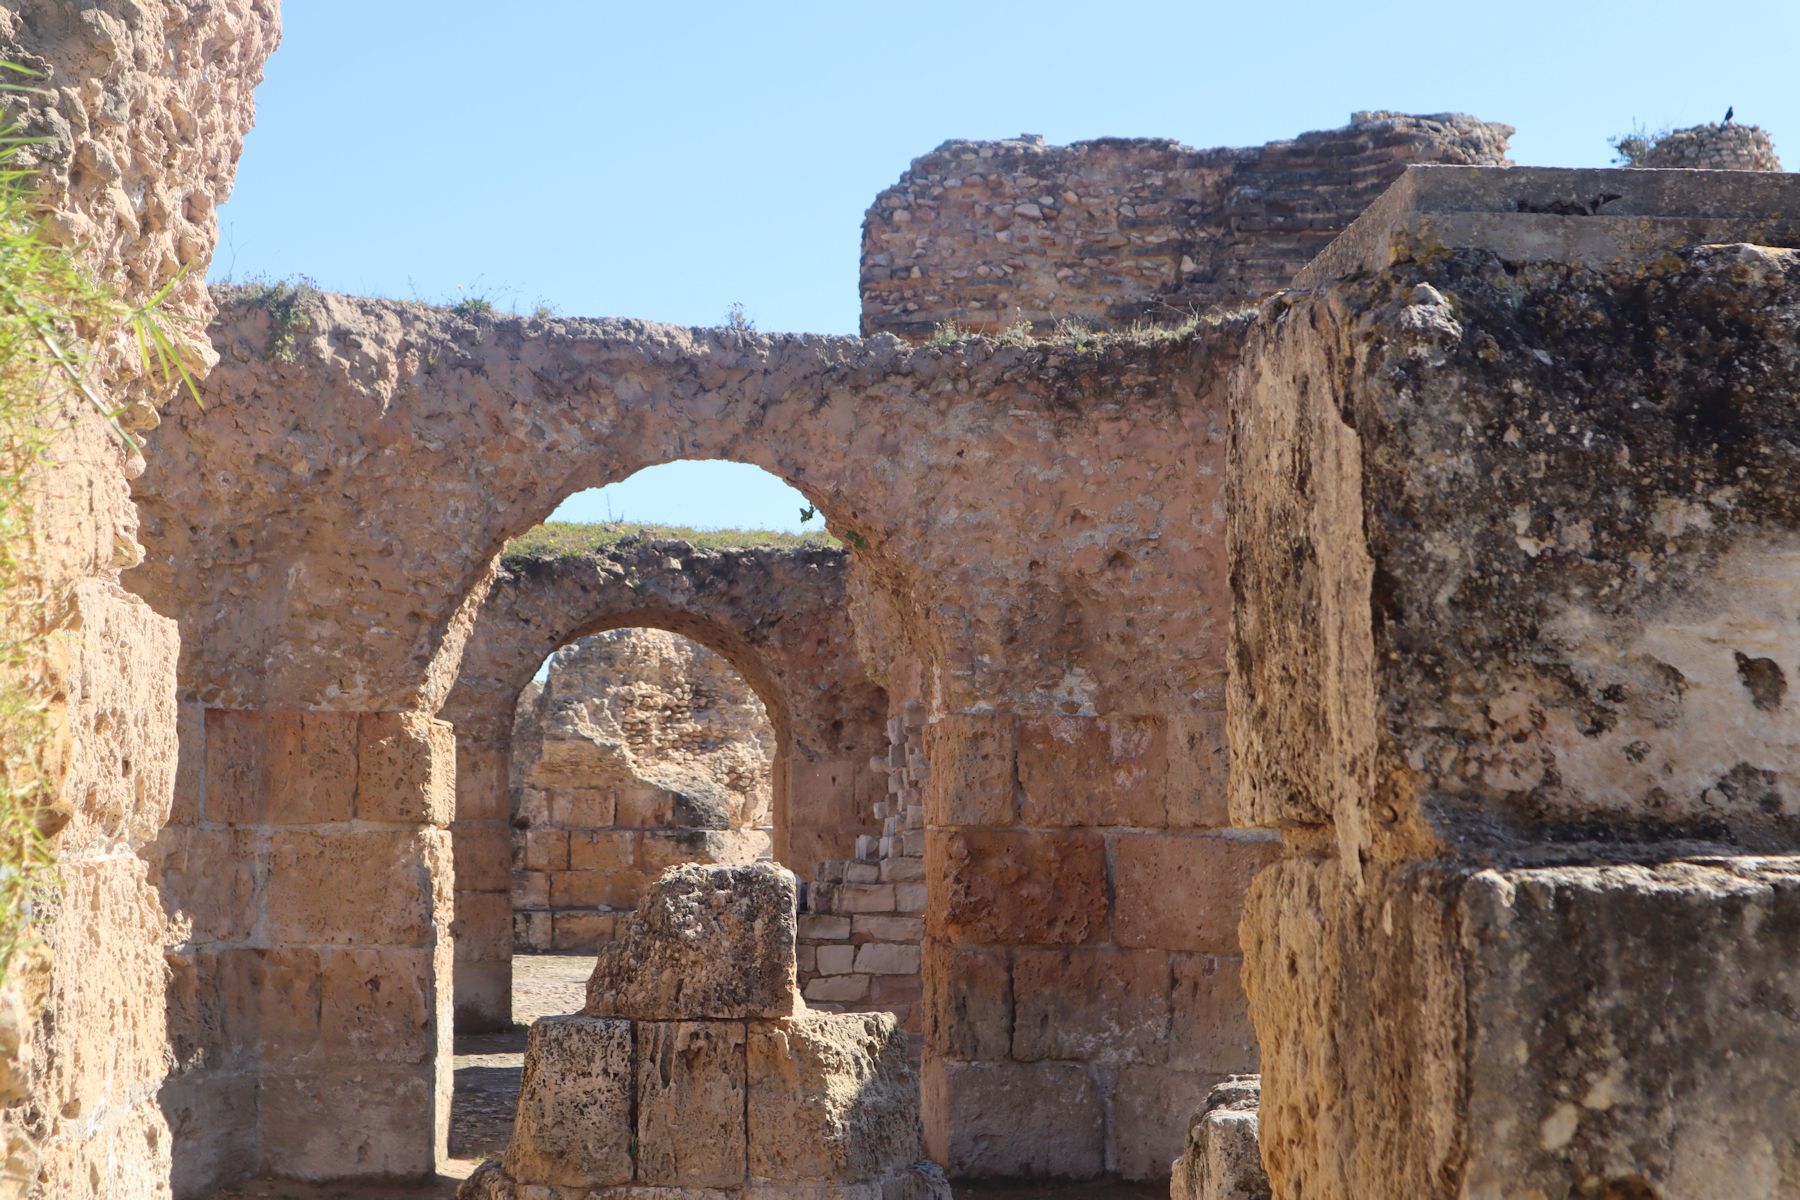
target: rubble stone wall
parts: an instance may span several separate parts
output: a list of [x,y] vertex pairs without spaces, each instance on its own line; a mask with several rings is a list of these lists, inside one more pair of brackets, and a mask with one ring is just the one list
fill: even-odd
[[1423,116],[1367,111],[1353,115],[1350,125],[1253,148],[1197,150],[1166,139],[1109,138],[1057,147],[1031,136],[994,142],[951,141],[914,161],[898,183],[879,194],[865,216],[862,258],[863,331],[923,338],[941,323],[994,332],[1028,320],[1044,332],[1059,321],[1075,319],[1103,329],[1143,320],[1168,325],[1210,308],[1250,305],[1282,286],[1412,163],[1503,164],[1512,128],[1456,114]]
[[775,732],[753,690],[721,656],[675,634],[650,629],[622,629],[588,636],[553,655],[545,680],[522,696],[513,735],[513,938],[515,951],[593,951],[612,939],[616,922],[665,868],[678,862],[741,863],[772,857],[770,830]]
[[[1755,126],[1732,124],[1709,124],[1671,131],[1639,145],[1630,145],[1629,166],[1636,168],[1677,168],[1770,171],[1781,171],[1782,167],[1771,138],[1765,130]],[[1628,148],[1623,140],[1619,145],[1622,153]]]
[[[213,1089],[167,1028],[165,980],[186,965],[185,932],[166,914],[154,882],[157,834],[169,813],[177,763],[174,623],[123,590],[119,579],[142,555],[127,482],[143,461],[119,444],[88,400],[65,392],[46,421],[55,439],[26,484],[31,517],[25,574],[8,592],[9,637],[44,637],[18,682],[44,707],[51,736],[45,754],[61,886],[34,950],[16,962],[1,1000],[8,1053],[0,1070],[0,1132],[7,1168],[0,1195],[31,1193],[82,1200],[166,1197],[172,1176],[182,1185],[189,1138],[220,1111],[232,1079]],[[38,72],[32,90],[12,93],[8,107],[29,135],[46,138],[17,161],[38,170],[47,238],[75,249],[89,270],[134,305],[175,284],[159,308],[165,327],[197,374],[211,361],[203,329],[213,304],[201,284],[216,238],[216,206],[226,198],[253,110],[251,94],[280,30],[276,7],[265,0],[103,0],[78,6],[47,0],[0,5],[0,59]],[[157,405],[192,402],[139,372],[136,347],[124,329],[96,350],[89,386],[133,430],[155,423]]]

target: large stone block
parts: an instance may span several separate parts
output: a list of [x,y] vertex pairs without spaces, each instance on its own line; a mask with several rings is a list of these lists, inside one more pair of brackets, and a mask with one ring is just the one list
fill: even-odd
[[587,1014],[656,1020],[780,1016],[793,1013],[798,1002],[795,980],[796,887],[792,874],[773,863],[739,865],[683,866],[664,871],[623,924],[615,941],[603,949],[588,987]]
[[198,943],[241,942],[249,938],[260,908],[261,890],[257,875],[258,837],[256,831],[240,828],[200,828],[172,826],[165,829],[157,842],[157,887],[170,923],[170,940]]
[[510,816],[509,780],[510,748],[492,737],[470,735],[459,722],[455,730],[455,821],[507,820]]
[[1111,1170],[1129,1180],[1160,1180],[1168,1177],[1171,1161],[1181,1152],[1187,1125],[1222,1076],[1216,1073],[1184,1070],[1166,1066],[1129,1065],[1121,1069],[1112,1087],[1109,1158]]
[[1526,843],[1698,838],[1781,852],[1800,844],[1800,753],[1788,690],[1800,665],[1800,572],[1800,415],[1786,399],[1800,389],[1800,363],[1792,357],[1800,252],[1745,245],[1691,247],[1692,223],[1642,218],[1659,202],[1717,213],[1758,191],[1763,205],[1792,185],[1722,178],[1709,196],[1693,173],[1617,172],[1604,177],[1610,214],[1603,222],[1516,204],[1567,204],[1568,176],[1493,172],[1419,176],[1473,204],[1489,188],[1487,219],[1513,233],[1549,221],[1583,238],[1605,227],[1646,235],[1660,257],[1629,275],[1501,260],[1480,249],[1435,254],[1335,286],[1254,327],[1235,384],[1230,477],[1233,602],[1230,792],[1240,825],[1334,825],[1340,853],[1394,861]]
[[932,770],[926,791],[926,819],[931,826],[1008,826],[1016,821],[1015,733],[1011,715],[946,714],[927,728],[926,743]]
[[205,814],[209,821],[243,824],[309,824],[348,820],[353,815],[357,781],[357,713],[208,710],[205,716],[204,757]]
[[631,1022],[582,1016],[544,1017],[533,1024],[528,1040],[514,1133],[504,1158],[506,1174],[529,1183],[588,1188],[631,1183],[633,1176],[633,1028]]
[[358,819],[411,824],[448,825],[455,809],[455,741],[453,728],[446,722],[418,713],[362,713],[358,732],[357,755],[356,814]]
[[1170,966],[1168,953],[1155,950],[1132,951],[1095,948],[1051,949],[1022,948],[1014,952],[1012,984],[1016,1010],[1011,1057],[1018,1061],[1059,1060],[1112,1064],[1161,1062],[1167,1054],[1170,1028]]
[[926,1061],[924,1107],[929,1120],[928,1136],[933,1158],[943,1162],[949,1174],[959,1178],[1003,1177],[1094,1178],[1106,1172],[1104,1096],[1085,1065],[1057,1063],[966,1063]]
[[421,1176],[433,1172],[439,1152],[435,1137],[449,1096],[439,1096],[429,1067],[371,1064],[266,1070],[262,1072],[256,1110],[260,1122],[259,1171],[281,1178],[304,1180]]
[[924,1035],[931,1054],[952,1060],[1000,1060],[1010,1056],[1013,1033],[1013,997],[1007,950],[964,947],[929,940],[925,945],[922,977],[924,984]]
[[[1800,1000],[1800,858],[1697,859],[1651,865],[1480,870],[1426,865],[1364,884],[1360,902],[1351,904],[1336,868],[1295,862],[1268,873],[1253,889],[1247,976],[1264,1055],[1263,1147],[1276,1193],[1347,1199],[1382,1192],[1427,1197],[1501,1194],[1773,1197],[1786,1194],[1800,1174],[1799,1032],[1787,1015]],[[1365,1031],[1355,1039],[1320,1034],[1349,1027]],[[1328,1102],[1338,1116],[1322,1123],[1314,1115]],[[1291,986],[1296,969],[1308,987]]]
[[311,830],[277,830],[270,839],[265,928],[268,937],[277,942],[327,944],[424,945],[432,941],[440,924],[447,929],[452,908],[449,833],[443,830],[348,827]]
[[319,951],[305,947],[270,948],[229,948],[217,953],[218,1000],[228,1053],[237,1061],[280,1067],[317,1056],[320,1044],[322,976]]
[[1104,840],[1097,834],[1080,832],[971,831],[947,832],[932,830],[928,844],[938,848],[927,856],[942,865],[928,879],[928,926],[938,938],[969,943],[1071,944],[1101,941],[1108,933],[1107,871]]
[[339,1062],[400,1063],[430,1063],[436,1050],[435,1020],[438,989],[451,981],[435,976],[435,949],[329,949],[321,952],[320,1024],[322,1047],[327,1055]]
[[751,1180],[763,1183],[851,1183],[874,1180],[907,1167],[920,1156],[919,1085],[908,1063],[905,1038],[892,1014],[843,1014],[805,1013],[786,1020],[749,1023],[749,1168]]
[[1170,1200],[1271,1200],[1270,1182],[1261,1162],[1257,1129],[1257,1111],[1260,1095],[1259,1080],[1254,1076],[1239,1076],[1215,1086],[1189,1126],[1181,1156],[1172,1163]]
[[1215,701],[1215,707],[1175,713],[1170,719],[1168,733],[1170,755],[1166,801],[1168,825],[1173,828],[1209,828],[1230,826],[1228,780],[1229,748],[1226,737],[1226,719],[1222,704]]
[[1019,821],[1027,827],[1100,826],[1162,827],[1166,822],[1165,794],[1167,782],[1168,752],[1165,722],[1153,717],[1100,719],[1090,718],[1047,718],[1020,722],[1017,734],[1017,766],[1020,789]]
[[1234,955],[1179,954],[1171,956],[1174,981],[1171,997],[1170,1065],[1211,1073],[1240,1073],[1258,1070],[1259,1049],[1242,980],[1242,957]]
[[1252,835],[1196,835],[1120,834],[1113,839],[1115,932],[1119,945],[1230,954],[1238,952],[1238,926],[1245,891],[1253,875],[1279,855],[1280,843]]
[[507,893],[459,891],[455,892],[455,911],[451,931],[457,962],[502,959],[510,957],[513,898]]
[[747,1174],[745,1025],[737,1020],[681,1023],[644,1022],[637,1025],[637,1179],[640,1184],[687,1187],[720,1187],[740,1185]]
[[456,887],[458,891],[485,892],[508,892],[512,885],[512,830],[505,821],[459,821],[452,826],[452,842]]
[[157,1103],[167,1123],[171,1146],[170,1192],[179,1197],[211,1195],[216,1189],[252,1175],[256,1168],[257,1111],[259,1086],[254,1068],[227,1072],[211,1071],[171,1078],[157,1092]]

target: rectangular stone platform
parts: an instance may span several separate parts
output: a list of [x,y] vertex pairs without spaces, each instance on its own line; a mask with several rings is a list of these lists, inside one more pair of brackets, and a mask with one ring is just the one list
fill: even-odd
[[1413,165],[1333,242],[1294,277],[1294,288],[1316,288],[1356,273],[1454,248],[1490,249],[1510,262],[1555,262],[1601,268],[1651,260],[1665,250],[1713,242],[1743,242],[1786,247],[1800,246],[1800,174],[1735,171],[1482,167]]

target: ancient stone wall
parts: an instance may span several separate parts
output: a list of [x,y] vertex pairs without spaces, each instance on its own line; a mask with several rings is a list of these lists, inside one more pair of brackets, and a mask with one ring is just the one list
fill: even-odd
[[771,771],[775,755],[775,731],[747,682],[721,656],[675,634],[650,629],[622,629],[589,636],[556,653],[543,683],[522,697],[513,736],[513,935],[515,951],[592,951],[612,940],[615,925],[666,867],[679,862],[740,863],[771,857]]
[[1043,331],[1070,318],[1106,329],[1144,320],[1167,325],[1216,306],[1241,307],[1281,287],[1397,177],[1408,163],[1503,164],[1512,128],[1456,114],[1421,116],[1368,111],[1354,114],[1350,125],[1253,148],[1197,150],[1166,139],[1105,139],[1054,147],[1031,135],[997,142],[951,141],[914,161],[898,183],[880,194],[865,216],[861,284],[864,332],[923,337],[944,322],[990,333],[1028,320]]
[[1619,139],[1616,146],[1631,168],[1683,168],[1763,171],[1781,171],[1782,167],[1771,138],[1765,130],[1755,126],[1732,124],[1708,124],[1676,130],[1653,137],[1635,136]]
[[[249,302],[232,306],[215,331],[222,359],[201,410],[157,430],[159,467],[139,487],[155,552],[141,586],[184,617],[184,671],[214,706],[433,709],[449,690],[504,540],[543,518],[566,495],[672,458],[723,458],[755,463],[801,488],[847,545],[872,607],[919,665],[929,783],[925,791],[924,1082],[933,1155],[964,1174],[1163,1175],[1211,1082],[1255,1065],[1237,977],[1236,919],[1247,878],[1275,849],[1267,835],[1226,830],[1221,745],[1226,610],[1223,559],[1224,389],[1243,323],[1206,326],[1184,339],[1093,345],[904,347],[895,340],[776,336],[619,322],[470,320],[419,306],[327,296],[302,306],[292,362],[268,354],[269,314]],[[861,774],[878,745],[845,764]]]
[[419,1175],[434,1170],[433,1137],[449,1117],[450,894],[438,883],[449,871],[448,823],[454,801],[453,737],[447,724],[411,714],[231,712],[182,704],[182,767],[174,809],[157,845],[157,882],[181,949],[170,956],[169,1031],[181,1078],[164,1096],[201,1095],[207,1105],[176,1131],[178,1194],[211,1195],[206,1180],[270,1173],[292,1178]]
[[818,864],[814,880],[804,887],[799,936],[799,981],[807,1002],[825,1011],[892,1011],[915,1042],[922,1036],[920,970],[926,902],[923,792],[930,773],[923,749],[925,706],[917,697],[905,697],[888,722],[889,750],[874,763],[889,783],[884,798],[876,803],[875,815],[882,821],[882,833],[858,836],[851,858]]
[[[681,542],[633,542],[584,557],[516,562],[500,573],[486,596],[442,713],[457,730],[456,1012],[459,1029],[510,1025],[514,829],[510,791],[512,730],[519,697],[547,655],[574,639],[596,631],[635,626],[674,631],[719,653],[756,692],[774,729],[771,794],[774,852],[810,875],[816,862],[844,854],[860,834],[876,829],[871,814],[881,777],[867,762],[882,743],[883,697],[854,651],[846,601],[851,565],[844,551],[817,548],[700,550]],[[668,847],[653,839],[645,851]]]
[[1330,1199],[1383,1195],[1782,1196],[1800,1185],[1794,1025],[1780,1014],[1796,980],[1793,911],[1800,845],[1800,737],[1787,681],[1800,657],[1794,565],[1800,552],[1797,306],[1800,252],[1766,247],[1796,242],[1800,179],[1743,173],[1519,171],[1502,175],[1425,167],[1317,290],[1272,301],[1251,331],[1232,402],[1230,791],[1237,820],[1283,829],[1286,857],[1253,884],[1242,928],[1253,1014],[1264,1050],[1259,1138],[1275,1195]]
[[[141,558],[127,482],[143,461],[118,443],[87,398],[59,392],[47,421],[55,439],[26,484],[31,515],[25,573],[8,594],[9,636],[48,636],[22,668],[24,688],[46,711],[51,737],[46,756],[61,886],[40,929],[43,943],[15,965],[0,1006],[15,1016],[1,1089],[6,1167],[0,1191],[91,1200],[167,1196],[172,1176],[184,1192],[234,1168],[239,1131],[219,1119],[242,1094],[229,1079],[213,1086],[212,1063],[191,1052],[165,1014],[165,981],[192,961],[187,927],[166,913],[155,884],[158,832],[168,816],[176,771],[175,624],[120,588],[120,574]],[[0,7],[0,59],[38,72],[34,89],[8,97],[27,134],[46,138],[21,160],[39,171],[47,238],[69,247],[126,302],[139,305],[173,282],[160,310],[164,326],[197,373],[212,357],[202,329],[213,308],[201,284],[216,237],[215,208],[230,191],[239,148],[252,119],[251,93],[279,33],[275,5],[261,0],[106,0],[82,5],[28,0]],[[135,345],[122,327],[97,347],[88,387],[133,430],[155,423],[157,404],[192,403],[153,378],[140,377]]]

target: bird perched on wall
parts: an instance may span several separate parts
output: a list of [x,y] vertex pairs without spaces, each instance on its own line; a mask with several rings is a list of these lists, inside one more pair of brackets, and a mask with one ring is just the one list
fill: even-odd
[[1721,124],[1727,126],[1731,125],[1735,110],[1734,106],[1729,106]]

